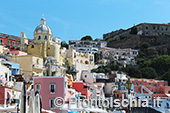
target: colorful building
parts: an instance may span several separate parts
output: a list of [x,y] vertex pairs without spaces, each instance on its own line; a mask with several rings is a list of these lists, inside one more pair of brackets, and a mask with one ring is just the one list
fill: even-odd
[[27,55],[23,56],[12,56],[11,60],[14,62],[19,63],[20,65],[20,73],[23,75],[31,77],[34,76],[43,76],[43,58],[38,56],[32,55]]
[[163,80],[146,79],[134,79],[132,78],[131,80],[134,85],[134,92],[137,94],[148,94],[150,93],[152,97],[168,97],[168,96],[170,93],[170,86],[168,86],[168,82]]
[[[15,50],[20,50],[21,38],[21,37],[11,35],[0,33],[0,45],[2,45],[7,48],[9,48],[10,51]],[[33,41],[29,39],[28,39],[29,42]]]
[[42,108],[46,110],[52,110],[58,113],[61,110],[57,108],[56,108],[54,104],[54,102],[55,98],[60,97],[64,99],[65,99],[66,104],[68,102],[68,98],[71,97],[75,97],[75,93],[74,89],[68,89],[67,84],[67,78],[65,77],[35,77],[33,78],[34,82],[34,89],[35,93],[37,91],[39,92],[41,97],[42,97]]
[[[28,45],[27,49],[27,53],[30,54],[36,55],[38,56],[42,56],[44,59],[48,57],[46,56],[51,56],[56,58],[58,63],[59,61],[60,62],[60,50],[61,44],[57,41],[59,40],[61,39],[59,37],[58,40],[55,37],[55,40],[53,40],[53,35],[51,29],[46,25],[46,21],[44,17],[41,19],[41,24],[39,26],[38,25],[34,31],[34,41]],[[60,64],[62,63],[59,63]]]
[[81,93],[81,95],[83,95],[87,98],[85,99],[90,99],[90,88],[87,83],[81,82],[73,82],[73,86],[76,91]]

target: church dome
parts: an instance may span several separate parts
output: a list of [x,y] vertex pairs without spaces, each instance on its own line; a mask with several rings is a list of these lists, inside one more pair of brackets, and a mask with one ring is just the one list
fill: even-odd
[[41,24],[35,28],[37,29],[34,30],[34,34],[39,33],[46,33],[52,35],[52,30],[51,32],[50,26],[49,28],[46,24],[46,21],[44,17],[42,17],[41,20]]

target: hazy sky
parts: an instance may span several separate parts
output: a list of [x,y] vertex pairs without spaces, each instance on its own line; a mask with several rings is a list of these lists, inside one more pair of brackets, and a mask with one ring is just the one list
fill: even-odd
[[91,35],[94,39],[97,38],[101,38],[104,33],[110,32],[121,28],[125,29],[131,27],[135,24],[138,24],[143,22],[162,23],[166,23],[170,22],[170,0],[0,0],[0,32],[13,35],[20,36],[21,31],[24,31],[27,37],[31,39],[33,38],[33,33],[35,28],[40,24],[40,20],[43,13],[48,25],[51,28],[53,33],[53,37],[60,37],[61,39],[66,41],[71,40],[79,40],[83,36],[87,35]]

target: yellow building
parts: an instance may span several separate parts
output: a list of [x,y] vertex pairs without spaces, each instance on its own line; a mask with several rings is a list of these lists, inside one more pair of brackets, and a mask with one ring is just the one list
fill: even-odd
[[38,26],[36,28],[34,32],[34,41],[28,45],[27,52],[29,54],[37,55],[38,56],[42,56],[44,59],[48,57],[46,56],[51,56],[57,58],[57,62],[60,62],[60,52],[61,42],[59,42],[60,38],[53,38],[52,32],[50,28],[46,25],[46,21],[44,17],[41,20],[41,24]]
[[20,73],[27,76],[43,76],[43,58],[38,56],[32,55],[26,55],[24,56],[12,56],[11,60],[14,62],[19,63],[20,65],[21,72]]
[[89,54],[85,53],[80,53],[75,51],[77,50],[73,50],[69,49],[68,51],[67,49],[67,56],[66,54],[68,62],[68,63],[70,67],[73,66],[75,66],[77,61],[77,63],[85,64],[94,65],[94,54],[90,54],[89,52]]

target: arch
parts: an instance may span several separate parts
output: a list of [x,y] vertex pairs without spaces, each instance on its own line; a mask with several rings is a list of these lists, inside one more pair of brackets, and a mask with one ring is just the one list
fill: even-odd
[[39,34],[38,39],[39,40],[41,40],[41,36]]
[[45,34],[44,40],[48,40],[47,36]]
[[89,62],[87,61],[85,61],[85,64],[89,64]]

